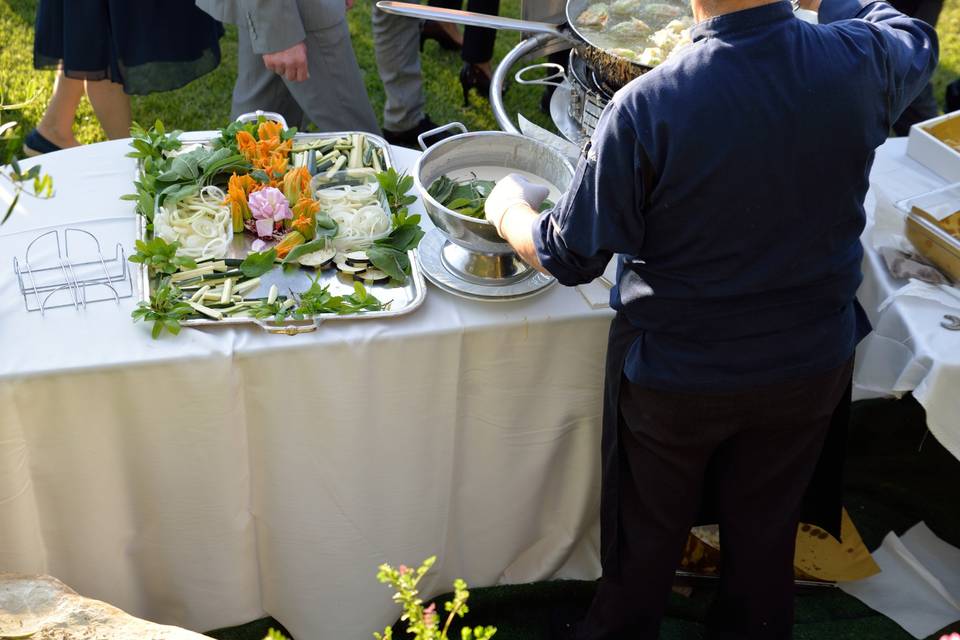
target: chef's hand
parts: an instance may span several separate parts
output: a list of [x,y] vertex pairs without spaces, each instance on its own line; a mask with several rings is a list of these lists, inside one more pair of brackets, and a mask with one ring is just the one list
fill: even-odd
[[498,234],[502,235],[502,221],[505,214],[510,208],[519,204],[526,204],[532,211],[537,211],[549,193],[548,188],[531,182],[519,174],[512,173],[499,180],[487,198],[484,207],[486,219],[497,229]]
[[306,81],[309,77],[306,46],[304,42],[300,42],[284,50],[263,55],[263,60],[266,68],[282,76],[289,81],[298,82]]

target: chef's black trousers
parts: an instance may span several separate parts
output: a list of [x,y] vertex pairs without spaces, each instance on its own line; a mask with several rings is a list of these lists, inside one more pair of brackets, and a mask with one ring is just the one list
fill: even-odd
[[622,379],[619,398],[619,457],[616,507],[618,527],[615,552],[605,558],[604,577],[578,636],[586,640],[640,640],[656,638],[687,536],[698,515],[702,500],[710,500],[719,518],[722,554],[718,594],[708,619],[708,638],[790,639],[793,617],[795,539],[802,499],[818,460],[834,412],[849,391],[853,360],[835,369],[809,378],[734,393],[698,394],[651,390]]

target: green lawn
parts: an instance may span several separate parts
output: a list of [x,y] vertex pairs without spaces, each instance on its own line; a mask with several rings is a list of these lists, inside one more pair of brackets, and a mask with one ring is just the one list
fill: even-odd
[[[219,69],[177,91],[133,98],[133,118],[144,123],[159,117],[172,128],[187,130],[202,130],[222,127],[229,116],[229,98],[235,74],[236,36],[231,27],[222,41],[223,61]],[[53,85],[53,72],[36,72],[32,67],[33,21],[37,0],[0,0],[0,85],[5,103],[35,99],[20,115],[22,133],[29,130],[41,116]],[[460,62],[458,54],[441,50],[434,41],[428,41],[423,57],[424,75],[427,93],[427,113],[437,122],[462,121],[472,130],[493,129],[497,127],[487,101],[472,94],[470,106],[463,108],[458,77]],[[376,72],[370,28],[370,9],[372,0],[359,0],[348,16],[357,56],[364,71],[368,93],[377,113],[382,113],[383,89]],[[941,65],[934,80],[938,97],[942,100],[944,86],[960,74],[960,0],[947,0],[938,29],[941,35]],[[543,125],[549,122],[538,111],[540,88],[512,85],[505,98],[510,113],[521,112]],[[101,140],[104,136],[88,103],[84,100],[78,113],[76,129],[78,139],[86,143]],[[495,56],[498,60],[519,41],[519,33],[499,32]],[[501,7],[504,15],[519,17],[519,0],[503,0]]]
[[[171,128],[202,130],[218,128],[225,124],[229,116],[230,95],[236,72],[236,34],[231,26],[221,42],[223,61],[218,69],[177,91],[132,98],[134,120],[149,122],[159,117]],[[10,103],[37,97],[21,114],[21,133],[29,130],[41,116],[53,86],[54,73],[35,71],[32,66],[33,24],[37,0],[0,0],[0,86],[5,92],[4,101]],[[461,121],[472,130],[498,129],[487,101],[472,93],[470,106],[463,108],[458,75],[461,62],[458,53],[443,51],[432,39],[424,46],[423,65],[427,96],[427,113],[437,122]],[[376,71],[370,24],[371,0],[359,0],[348,15],[356,54],[365,73],[366,86],[375,111],[381,117],[384,98],[383,88]],[[548,122],[538,111],[540,89],[535,87],[511,86],[505,98],[509,110],[522,112],[543,124]],[[78,139],[83,142],[103,140],[104,136],[88,103],[85,99],[78,114],[76,130]],[[498,35],[495,56],[498,60],[520,40],[519,33],[502,32]],[[519,0],[503,0],[502,5],[505,14],[519,17]]]

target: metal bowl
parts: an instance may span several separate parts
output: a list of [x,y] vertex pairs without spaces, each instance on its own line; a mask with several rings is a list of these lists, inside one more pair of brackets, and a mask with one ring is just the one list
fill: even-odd
[[427,192],[427,188],[442,175],[475,167],[492,166],[524,171],[539,177],[553,185],[562,193],[568,189],[574,173],[573,167],[560,153],[535,140],[519,135],[495,131],[485,131],[461,134],[447,138],[427,149],[419,159],[413,173],[416,186],[430,219],[450,243],[443,249],[443,258],[447,267],[466,280],[482,283],[514,281],[530,274],[530,269],[516,255],[508,243],[500,238],[492,224],[485,220],[463,215],[444,207]]

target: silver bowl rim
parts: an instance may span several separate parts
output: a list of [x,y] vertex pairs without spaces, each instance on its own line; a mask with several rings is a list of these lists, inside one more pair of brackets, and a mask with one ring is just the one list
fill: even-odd
[[554,149],[539,141],[524,135],[501,131],[484,130],[459,134],[446,138],[434,144],[421,153],[414,167],[413,176],[417,190],[422,198],[448,215],[465,221],[480,223],[493,226],[485,217],[481,218],[464,215],[447,208],[434,199],[423,186],[420,177],[420,170],[423,159],[435,149],[446,143],[465,138],[478,137],[489,137],[493,136],[504,137],[520,138],[539,147],[543,151],[553,154],[564,163],[570,172],[571,178],[575,173],[575,169],[568,159]]

